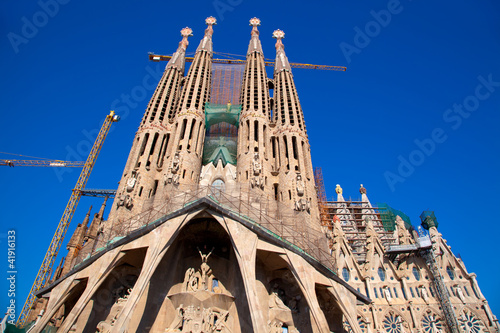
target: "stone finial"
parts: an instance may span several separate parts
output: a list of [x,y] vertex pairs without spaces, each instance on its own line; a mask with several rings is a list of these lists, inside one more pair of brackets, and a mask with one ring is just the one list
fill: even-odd
[[181,35],[183,38],[181,42],[181,44],[186,50],[188,43],[188,37],[189,37],[193,36],[192,32],[193,32],[191,28],[187,27],[186,27],[181,30]]
[[193,32],[191,28],[187,27],[186,27],[181,30],[181,36],[186,38],[194,35],[191,33]]
[[250,20],[250,26],[256,27],[261,25],[261,23],[260,19],[259,19],[255,17],[251,19]]
[[261,23],[260,19],[259,19],[255,17],[249,20],[251,26],[253,27],[251,33],[252,36],[257,36],[259,35],[259,31],[258,31],[257,27],[261,25],[260,23]]
[[278,41],[284,38],[285,34],[282,30],[278,29],[274,31],[272,36],[274,36],[272,37],[278,40]]
[[343,190],[339,184],[337,184],[335,190],[337,194],[342,194],[343,192]]
[[359,192],[362,194],[366,194],[366,188],[364,188],[363,184],[360,184],[360,187]]
[[276,49],[284,49],[284,46],[282,42],[280,41],[285,37],[285,33],[282,30],[278,29],[274,31],[272,35],[273,38],[277,39],[276,45]]
[[216,18],[212,16],[211,16],[205,19],[206,26],[207,25],[208,25],[207,29],[205,31],[205,36],[210,35],[210,36],[213,34],[213,30],[212,26],[217,24],[216,22]]

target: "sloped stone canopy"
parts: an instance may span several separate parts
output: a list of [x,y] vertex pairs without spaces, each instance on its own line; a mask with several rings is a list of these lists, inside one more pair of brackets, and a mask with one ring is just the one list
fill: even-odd
[[[291,330],[299,326],[301,332],[326,332],[329,326],[315,296],[315,282],[338,290],[334,298],[348,297],[365,303],[370,301],[340,279],[330,270],[304,251],[274,235],[261,226],[225,208],[209,197],[204,197],[133,232],[127,236],[110,243],[103,249],[77,266],[65,276],[39,292],[40,296],[50,292],[60,294],[71,281],[89,276],[87,287],[66,318],[62,318],[61,332],[69,331],[81,318],[89,324],[83,332],[92,331],[95,327],[117,332],[122,328],[148,332],[178,331],[178,319],[175,314],[190,312],[194,319],[193,325],[214,325],[219,322],[238,331],[268,331],[272,325],[287,325]],[[136,265],[141,267],[133,287],[125,294],[115,300],[115,304],[106,310],[106,315],[92,321],[88,321],[89,302],[96,299],[95,292],[108,285],[110,273],[127,253],[143,249],[143,262]],[[207,255],[211,273],[210,285],[187,290],[186,278],[190,269],[199,266],[200,258]],[[272,266],[279,266],[276,271],[289,271],[288,276],[294,276],[287,281],[280,275],[259,273],[266,287],[260,290],[257,284],[257,259],[264,266],[263,261]],[[280,284],[295,294],[284,302],[276,297],[273,292]],[[53,316],[61,305],[49,303],[47,311]],[[44,315],[39,329],[43,328],[50,318]],[[341,311],[340,315],[351,319],[356,316]],[[295,304],[299,299],[302,303],[302,313],[295,312],[301,307]],[[270,304],[275,297],[274,308]],[[216,319],[205,319],[212,315]],[[180,322],[187,326],[185,319]]]

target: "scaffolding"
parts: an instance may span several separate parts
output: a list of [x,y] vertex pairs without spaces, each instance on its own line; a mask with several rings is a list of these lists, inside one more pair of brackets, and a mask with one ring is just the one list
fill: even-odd
[[394,209],[385,203],[376,203],[379,209],[380,215],[381,220],[385,230],[393,232],[396,228],[396,216],[400,216],[404,222],[405,226],[408,230],[412,230],[412,226],[410,218],[406,214],[399,210]]
[[386,230],[383,225],[379,208],[375,206],[371,206],[368,202],[348,200],[349,201],[325,201],[323,205],[325,212],[325,220],[329,229],[333,229],[334,220],[341,224],[342,229],[356,259],[358,263],[364,263],[366,259],[366,253],[365,249],[367,240],[366,233],[366,229],[367,221],[370,220],[381,241],[383,246],[387,248],[392,245],[396,245],[396,239],[394,233]]
[[308,257],[320,263],[334,273],[338,270],[329,252],[326,235],[320,230],[314,227],[309,214],[305,212],[299,212],[253,189],[247,184],[227,184],[224,190],[211,186],[191,185],[167,186],[161,194],[156,196],[152,201],[146,202],[145,208],[143,212],[126,220],[114,221],[113,225],[105,225],[98,237],[95,244],[86,244],[80,251],[75,261],[75,265],[79,264],[102,251],[115,242],[138,230],[152,224],[161,222],[167,216],[204,198],[225,209],[230,213],[250,224],[262,232],[274,238],[283,242]]
[[222,104],[224,105],[228,103],[234,104],[238,104],[245,65],[243,64],[219,64],[213,63],[212,66],[211,95],[210,102],[216,104]]

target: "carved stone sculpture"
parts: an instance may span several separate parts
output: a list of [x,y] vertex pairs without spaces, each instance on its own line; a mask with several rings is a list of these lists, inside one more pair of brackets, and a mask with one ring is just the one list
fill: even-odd
[[171,172],[172,173],[174,174],[178,172],[180,168],[180,154],[178,150],[177,152],[175,152],[174,156],[172,161]]
[[176,316],[173,321],[165,331],[166,332],[196,332],[203,333],[226,332],[231,332],[228,326],[229,315],[229,311],[214,307],[204,308],[191,306],[184,306],[182,303],[176,310]]
[[297,195],[300,197],[304,195],[304,182],[303,182],[301,174],[299,172],[296,177],[296,185]]
[[305,211],[310,212],[310,201],[303,198],[300,199],[295,201],[295,205],[294,209],[297,211]]
[[128,209],[131,209],[133,206],[133,199],[129,196],[131,195],[121,195],[118,200],[117,205],[119,207],[124,206]]

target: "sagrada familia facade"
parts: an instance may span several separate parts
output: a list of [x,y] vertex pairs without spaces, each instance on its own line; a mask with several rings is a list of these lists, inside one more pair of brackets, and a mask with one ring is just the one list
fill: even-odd
[[393,216],[392,227],[388,227],[381,209],[372,205],[362,185],[359,201],[345,200],[340,185],[336,186],[337,201],[323,202],[318,196],[305,121],[291,69],[283,44],[284,32],[275,30],[276,54],[273,77],[268,79],[256,18],[250,19],[251,35],[245,63],[235,100],[216,100],[214,89],[213,37],[215,19],[210,17],[189,69],[185,74],[186,52],[191,29],[181,29],[182,39],[169,62],[148,105],[135,137],[113,203],[108,205],[109,217],[104,219],[105,202],[91,220],[89,214],[77,228],[67,246],[69,252],[50,283],[37,294],[39,300],[33,312],[37,320],[31,332],[274,332],[357,332],[429,332],[499,332],[499,325],[479,287],[474,273],[469,273],[461,259],[455,256],[437,229],[437,223],[431,211],[422,214],[423,227],[416,231],[400,216]]

